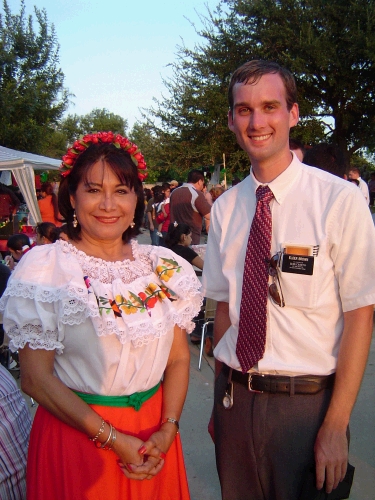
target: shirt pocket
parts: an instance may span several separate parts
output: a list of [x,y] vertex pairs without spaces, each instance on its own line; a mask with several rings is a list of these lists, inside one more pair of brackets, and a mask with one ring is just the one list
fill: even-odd
[[282,272],[280,269],[279,276],[280,282],[285,304],[288,307],[297,307],[300,309],[311,309],[317,307],[317,277],[318,271],[317,260],[315,257],[314,270],[313,275],[307,275],[294,273]]

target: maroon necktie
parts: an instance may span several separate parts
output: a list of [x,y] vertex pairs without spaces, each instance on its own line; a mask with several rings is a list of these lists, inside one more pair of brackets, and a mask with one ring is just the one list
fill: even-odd
[[248,240],[245,261],[239,324],[239,330],[236,348],[236,353],[244,374],[257,363],[263,356],[265,348],[266,338],[268,285],[268,263],[270,256],[272,229],[272,219],[269,205],[274,196],[268,186],[259,186],[256,191],[257,204],[255,213],[252,223]]

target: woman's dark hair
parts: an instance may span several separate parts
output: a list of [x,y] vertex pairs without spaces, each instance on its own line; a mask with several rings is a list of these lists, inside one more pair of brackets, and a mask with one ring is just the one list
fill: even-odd
[[128,227],[122,236],[123,241],[126,243],[138,235],[143,221],[144,207],[144,199],[142,182],[138,179],[138,170],[129,153],[122,149],[118,148],[113,143],[100,143],[96,144],[92,144],[78,157],[74,166],[66,177],[61,181],[60,186],[58,199],[59,209],[67,224],[67,233],[70,239],[79,241],[81,229],[78,220],[78,225],[75,229],[73,226],[73,218],[74,210],[70,202],[70,196],[75,195],[80,182],[87,183],[89,171],[94,164],[100,160],[104,162],[110,167],[121,183],[134,190],[137,200],[134,218],[134,228]]
[[14,251],[18,251],[22,250],[22,247],[26,245],[30,246],[31,244],[29,239],[27,235],[22,233],[18,234],[15,234],[9,237],[8,241],[7,242],[7,247]]
[[168,228],[168,232],[165,239],[165,243],[168,248],[171,248],[176,245],[180,243],[181,237],[183,235],[188,235],[192,232],[190,227],[186,224],[182,223],[178,223],[176,226],[175,223],[171,223]]
[[36,225],[36,232],[40,237],[44,237],[53,243],[59,238],[59,228],[56,227],[54,223],[48,222],[43,222]]
[[51,204],[53,205],[54,215],[55,219],[58,220],[60,216],[58,206],[58,200],[56,195],[54,192],[52,184],[49,182],[42,183],[41,190],[42,193],[46,193],[47,196],[51,196]]

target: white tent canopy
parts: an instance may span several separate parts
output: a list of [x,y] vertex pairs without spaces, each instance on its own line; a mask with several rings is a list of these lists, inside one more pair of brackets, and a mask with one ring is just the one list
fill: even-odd
[[42,222],[36,196],[34,170],[58,170],[62,161],[34,154],[19,151],[0,146],[0,171],[10,171],[12,172],[23,195],[31,215],[35,222]]

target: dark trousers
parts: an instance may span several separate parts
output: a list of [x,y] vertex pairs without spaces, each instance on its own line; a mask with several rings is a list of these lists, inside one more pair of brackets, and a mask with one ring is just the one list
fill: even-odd
[[295,395],[291,397],[287,394],[254,393],[248,391],[246,387],[234,382],[234,406],[229,410],[224,409],[222,402],[227,384],[227,377],[221,373],[215,382],[215,391],[214,414],[216,461],[222,492],[222,500],[298,500],[305,475],[314,462],[314,443],[328,407],[331,395],[331,389],[324,390],[315,395]]

